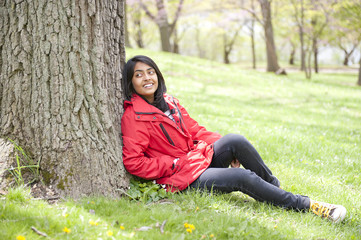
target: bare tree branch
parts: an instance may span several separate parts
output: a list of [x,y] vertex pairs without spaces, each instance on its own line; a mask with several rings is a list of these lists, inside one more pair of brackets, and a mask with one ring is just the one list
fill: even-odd
[[257,21],[258,22],[263,26],[264,25],[264,21],[259,18],[257,14],[253,9],[249,9],[245,7],[240,7],[241,9],[246,11],[252,15]]
[[143,2],[142,0],[139,0],[139,3],[140,5],[143,9],[148,17],[152,19],[154,21],[156,21],[156,17],[152,14]]
[[178,5],[176,13],[172,24],[170,24],[169,34],[172,35],[173,32],[175,28],[177,21],[179,18],[182,8],[184,0],[180,0]]

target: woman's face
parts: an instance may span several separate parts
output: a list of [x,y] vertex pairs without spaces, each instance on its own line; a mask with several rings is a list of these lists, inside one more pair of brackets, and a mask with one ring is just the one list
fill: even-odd
[[158,78],[154,68],[142,62],[137,62],[135,65],[132,79],[132,83],[135,91],[146,99],[151,103],[155,102],[154,101],[154,94],[158,87]]

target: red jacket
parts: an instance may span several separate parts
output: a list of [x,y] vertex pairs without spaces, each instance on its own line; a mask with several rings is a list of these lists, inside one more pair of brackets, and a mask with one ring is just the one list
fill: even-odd
[[[175,191],[184,189],[201,175],[209,166],[211,162],[213,154],[213,143],[222,136],[217,133],[208,131],[191,118],[185,109],[179,104],[178,100],[167,94],[164,95],[165,99],[169,106],[171,112],[173,112],[174,121],[157,108],[149,104],[138,95],[133,94],[131,101],[124,101],[124,107],[125,111],[122,117],[121,124],[123,143],[123,163],[128,172],[139,177],[150,180],[155,180],[160,184],[166,184],[168,190]],[[176,158],[179,158],[175,166],[172,165]]]

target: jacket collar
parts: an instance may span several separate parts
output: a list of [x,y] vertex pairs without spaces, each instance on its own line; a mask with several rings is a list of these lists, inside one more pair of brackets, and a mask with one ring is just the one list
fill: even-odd
[[[124,107],[125,109],[131,105],[132,105],[135,112],[138,113],[162,113],[163,115],[163,112],[154,106],[145,101],[143,98],[136,94],[133,94],[130,101],[125,101],[124,103]],[[164,94],[164,97],[170,109],[174,108],[173,104],[170,100],[171,97],[167,94]]]

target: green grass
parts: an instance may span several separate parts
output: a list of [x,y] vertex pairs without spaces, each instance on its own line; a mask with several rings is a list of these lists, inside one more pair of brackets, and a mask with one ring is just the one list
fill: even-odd
[[[165,77],[169,93],[177,97],[195,119],[210,130],[217,131],[222,134],[237,133],[244,135],[254,144],[275,175],[280,179],[282,188],[295,193],[309,196],[314,199],[344,205],[348,211],[345,221],[337,225],[308,213],[289,211],[263,203],[257,202],[242,193],[222,194],[218,195],[201,193],[193,191],[172,195],[169,202],[146,204],[125,199],[115,200],[99,197],[90,197],[76,201],[68,199],[51,206],[44,201],[32,199],[25,189],[14,189],[4,198],[0,200],[0,239],[15,239],[19,234],[29,239],[44,239],[30,229],[33,226],[53,239],[249,239],[361,239],[361,200],[360,196],[361,184],[361,88],[355,86],[357,74],[313,74],[312,80],[306,80],[303,73],[291,73],[287,76],[277,76],[273,74],[240,69],[237,65],[225,65],[200,59],[138,49],[127,49],[127,57],[139,54],[149,55],[157,62]],[[195,228],[191,233],[187,233],[184,223],[194,224]],[[164,233],[160,233],[159,227],[165,220]],[[138,231],[143,226],[152,227],[149,231]],[[64,233],[64,227],[70,229],[71,233]]]

